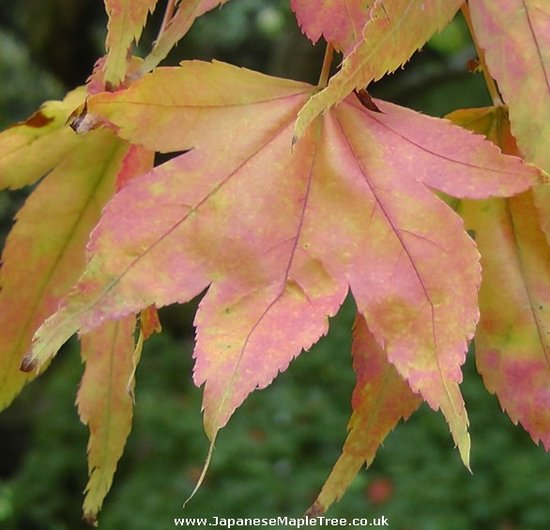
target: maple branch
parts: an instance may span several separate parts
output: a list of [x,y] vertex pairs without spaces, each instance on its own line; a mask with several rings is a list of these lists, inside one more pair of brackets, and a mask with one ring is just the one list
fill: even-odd
[[495,81],[490,74],[486,63],[484,53],[478,42],[471,18],[468,2],[467,1],[462,5],[461,10],[468,27],[473,42],[475,46],[479,61],[479,66],[481,67],[487,88],[494,106],[503,106],[504,103],[501,97]]
[[175,11],[175,7],[177,0],[168,0],[166,7],[161,25],[155,42],[158,41],[161,36],[164,32],[167,26],[172,19]]
[[319,89],[323,89],[327,86],[330,73],[330,69],[332,64],[334,52],[333,44],[327,43],[326,49],[318,85],[317,85]]

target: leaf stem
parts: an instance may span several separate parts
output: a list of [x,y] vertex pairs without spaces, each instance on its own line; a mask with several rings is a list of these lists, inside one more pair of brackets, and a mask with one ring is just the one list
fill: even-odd
[[478,42],[471,18],[468,2],[465,1],[461,9],[477,52],[480,66],[482,70],[486,85],[494,106],[503,106],[504,104],[496,84],[489,72],[485,59],[484,53]]
[[168,0],[165,10],[162,22],[155,43],[156,43],[164,32],[167,26],[173,17],[177,0]]
[[327,86],[330,75],[330,69],[332,64],[334,52],[333,44],[327,43],[326,49],[321,72],[319,79],[318,85],[317,85],[319,89],[323,89]]

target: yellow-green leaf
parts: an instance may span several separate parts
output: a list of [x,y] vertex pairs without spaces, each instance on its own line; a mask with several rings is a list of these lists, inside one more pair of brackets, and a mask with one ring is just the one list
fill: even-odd
[[[133,406],[132,398],[127,384],[134,372],[134,339],[135,317],[131,315],[119,321],[107,322],[81,338],[81,354],[86,366],[77,397],[78,410],[82,422],[89,427],[88,459],[89,481],[86,487],[86,495],[83,506],[85,519],[91,523],[95,523],[97,514],[101,508],[103,501],[111,486],[118,461],[122,454],[129,433],[131,429]],[[133,391],[133,378],[129,388]]]
[[86,95],[86,87],[80,87],[68,93],[62,101],[48,101],[34,114],[24,122],[15,125],[0,133],[0,189],[6,188],[15,189],[32,184],[43,177],[57,165],[66,154],[70,152],[79,144],[79,140],[72,130],[65,125],[70,114],[83,103]]
[[82,272],[85,262],[85,247],[91,230],[99,219],[103,206],[114,192],[116,177],[127,149],[126,144],[108,130],[99,130],[78,138],[73,148],[32,194],[17,215],[15,225],[8,237],[2,256],[3,260],[0,296],[0,409],[8,405],[21,389],[36,374],[24,374],[19,369],[21,360],[28,350],[33,334],[44,319],[56,310],[59,302]]

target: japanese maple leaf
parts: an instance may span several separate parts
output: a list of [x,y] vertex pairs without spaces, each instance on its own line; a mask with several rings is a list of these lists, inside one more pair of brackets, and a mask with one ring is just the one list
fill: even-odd
[[[92,228],[98,222],[102,207],[114,193],[116,177],[130,146],[118,138],[110,131],[96,131],[87,137],[77,137],[65,123],[72,110],[84,101],[86,91],[83,87],[68,94],[64,100],[48,102],[28,120],[9,129],[0,134],[0,187],[19,188],[36,182],[43,178],[18,213],[2,254],[2,274],[0,280],[0,409],[8,405],[33,375],[20,373],[19,366],[22,358],[29,348],[33,334],[44,320],[56,310],[59,302],[82,273],[85,263],[85,246]],[[89,159],[94,159],[96,164],[90,164]]]
[[220,63],[186,62],[178,68],[160,68],[122,92],[93,96],[88,102],[89,111],[116,129],[120,137],[158,151],[190,151],[158,167],[146,175],[129,183],[108,205],[88,247],[91,258],[87,270],[61,308],[37,333],[33,348],[22,365],[27,370],[43,365],[75,331],[87,332],[103,322],[124,317],[154,303],[158,306],[190,300],[208,287],[196,315],[195,382],[204,386],[205,431],[212,439],[251,390],[267,386],[302,349],[310,348],[328,329],[328,316],[335,314],[350,288],[373,336],[403,379],[432,406],[443,411],[465,463],[468,459],[467,417],[458,385],[468,339],[472,337],[478,316],[477,293],[480,280],[479,256],[458,215],[430,191],[431,187],[462,197],[505,196],[526,189],[539,174],[516,157],[504,157],[494,145],[451,124],[378,100],[381,113],[370,112],[352,95],[313,125],[291,151],[295,115],[315,88],[307,84],[275,78]]
[[[3,265],[0,287],[0,408],[7,406],[27,382],[37,374],[23,374],[19,369],[23,355],[28,351],[33,334],[41,323],[57,309],[59,302],[82,273],[85,265],[85,246],[107,200],[132,178],[151,169],[154,154],[137,145],[132,146],[107,130],[97,130],[86,136],[77,136],[66,124],[69,114],[84,102],[87,88],[81,87],[67,95],[63,101],[48,102],[28,120],[0,134],[0,187],[21,187],[41,180],[17,215],[15,224],[8,237],[2,256]],[[84,506],[85,517],[93,522],[111,484],[113,475],[131,426],[132,412],[132,399],[128,391],[132,386],[136,362],[133,332],[135,319],[133,314],[118,322],[108,322],[89,333],[82,341],[82,354],[86,367],[78,395],[80,417],[90,428],[88,459],[90,475]],[[153,310],[147,309],[148,333],[155,327]]]
[[135,348],[134,334],[135,322],[134,314],[118,321],[106,322],[81,338],[81,355],[86,367],[78,390],[77,403],[80,420],[89,427],[88,458],[89,481],[85,489],[86,496],[83,504],[84,518],[90,523],[95,524],[97,515],[111,486],[116,467],[131,429],[133,410],[132,396],[128,389],[129,385],[133,389],[134,360],[133,355]]
[[[547,147],[550,142],[550,6],[546,0],[504,0],[497,3],[485,0],[470,0],[470,6],[472,21],[478,41],[485,54],[485,58],[492,76],[497,80],[499,89],[509,109],[512,132],[525,158],[550,174],[550,151]],[[535,200],[546,236],[550,242],[550,184],[547,183],[536,187],[533,191]]]
[[[469,229],[473,230],[481,253],[481,262],[484,272],[479,301],[481,316],[475,339],[477,367],[488,389],[496,394],[503,408],[515,423],[520,422],[537,444],[541,440],[546,449],[550,451],[550,311],[550,248],[539,225],[533,200],[532,190],[508,199],[490,199],[482,201],[461,201],[459,209]],[[506,152],[516,154],[518,150],[511,134],[505,110],[499,107],[456,111],[449,116],[454,122],[486,135]]]
[[[85,489],[86,494],[83,505],[84,519],[90,523],[95,525],[97,515],[111,486],[114,474],[132,426],[135,371],[140,359],[143,341],[160,328],[155,308],[151,306],[141,311],[138,341],[134,341],[134,332],[136,325],[136,319],[133,313],[120,320],[105,322],[81,338],[81,357],[86,366],[79,388],[76,400],[81,421],[89,427],[88,458],[89,481]],[[121,189],[137,176],[151,169],[153,162],[153,153],[138,146],[128,146],[128,152],[123,161],[116,178],[116,188]]]

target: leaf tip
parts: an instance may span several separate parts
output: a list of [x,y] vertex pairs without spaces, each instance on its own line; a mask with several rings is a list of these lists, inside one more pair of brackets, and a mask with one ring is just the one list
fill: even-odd
[[31,372],[36,368],[37,362],[35,357],[32,351],[28,353],[27,353],[23,359],[20,366],[20,371],[27,373]]
[[472,473],[470,462],[470,450],[471,446],[470,437],[467,432],[466,435],[461,442],[457,444],[458,446],[459,454],[464,465],[469,472]]
[[211,438],[207,456],[202,469],[201,473],[193,490],[184,502],[181,509],[184,509],[189,502],[195,495],[198,491],[202,484],[205,478],[211,462],[217,433],[217,431]]
[[304,514],[306,518],[317,518],[321,516],[325,513],[325,510],[321,504],[317,501],[315,501],[311,507]]
[[94,527],[98,526],[97,518],[97,514],[92,512],[86,512],[83,517],[83,520],[88,524]]

